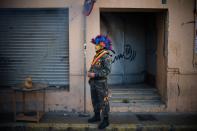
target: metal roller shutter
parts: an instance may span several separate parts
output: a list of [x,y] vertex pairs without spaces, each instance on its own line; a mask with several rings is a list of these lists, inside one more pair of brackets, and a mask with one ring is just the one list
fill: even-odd
[[26,76],[31,76],[34,82],[40,82],[49,84],[49,86],[55,86],[68,87],[69,81],[69,55],[68,32],[68,9],[1,9],[0,12],[0,78],[0,86],[11,86],[15,84],[23,82]]

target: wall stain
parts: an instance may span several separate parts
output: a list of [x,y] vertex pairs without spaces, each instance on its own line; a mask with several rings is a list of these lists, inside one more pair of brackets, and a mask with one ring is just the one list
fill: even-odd
[[178,90],[178,96],[180,96],[180,88],[179,84],[177,84]]

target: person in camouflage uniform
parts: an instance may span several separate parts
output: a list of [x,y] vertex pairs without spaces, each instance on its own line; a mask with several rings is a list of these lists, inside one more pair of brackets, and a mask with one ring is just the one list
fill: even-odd
[[102,121],[99,125],[98,129],[103,129],[109,125],[109,113],[110,109],[108,95],[107,77],[111,71],[111,64],[112,60],[109,50],[112,50],[111,41],[107,36],[100,35],[93,39],[92,38],[92,43],[95,44],[96,55],[95,55],[90,68],[88,72],[89,82],[91,89],[91,95],[92,103],[94,110],[94,115],[92,118],[88,119],[88,122],[91,123],[96,122],[101,120],[100,114],[102,111]]

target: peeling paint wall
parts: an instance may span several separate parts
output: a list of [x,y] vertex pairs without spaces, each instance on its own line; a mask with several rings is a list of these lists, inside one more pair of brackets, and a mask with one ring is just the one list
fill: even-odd
[[197,94],[197,68],[193,66],[194,41],[194,22],[190,22],[195,20],[194,19],[194,13],[195,1],[193,0],[185,1],[187,0],[172,0],[174,1],[169,1],[169,24],[168,33],[169,31],[168,40],[168,64],[167,73],[167,97],[168,111],[176,111],[180,112],[193,111],[197,111],[196,101],[197,97],[193,94]]

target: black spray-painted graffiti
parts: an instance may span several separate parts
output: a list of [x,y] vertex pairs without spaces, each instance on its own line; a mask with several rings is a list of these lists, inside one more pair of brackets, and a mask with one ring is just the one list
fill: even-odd
[[124,46],[124,50],[123,53],[121,53],[115,56],[112,62],[113,63],[114,63],[119,60],[121,59],[130,60],[128,61],[133,61],[135,59],[136,55],[136,51],[132,49],[131,45],[128,44]]

